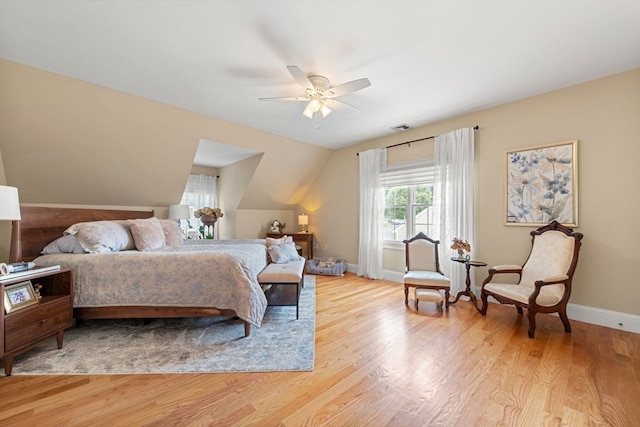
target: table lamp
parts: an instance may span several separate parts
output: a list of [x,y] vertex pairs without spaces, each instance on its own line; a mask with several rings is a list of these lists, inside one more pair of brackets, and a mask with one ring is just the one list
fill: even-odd
[[309,220],[307,215],[303,213],[304,214],[299,215],[298,218],[298,224],[301,226],[302,230],[303,233],[307,233],[308,231],[307,227],[309,223]]
[[182,227],[181,220],[184,219],[188,219],[191,217],[190,208],[188,205],[170,205],[169,210],[169,216],[168,214],[169,219],[173,219],[177,222],[180,227],[180,229],[185,236],[186,234]]
[[21,218],[19,199],[17,188],[8,186],[0,185],[0,221],[9,220],[20,220]]
[[18,191],[16,187],[13,187],[0,185],[0,220],[21,220],[20,209]]

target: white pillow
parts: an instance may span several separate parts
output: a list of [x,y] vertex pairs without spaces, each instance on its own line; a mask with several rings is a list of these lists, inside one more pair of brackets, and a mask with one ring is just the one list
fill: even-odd
[[72,235],[65,235],[48,244],[41,252],[43,255],[52,254],[70,253],[79,254],[83,254],[88,252],[79,244],[76,237]]
[[281,238],[275,238],[267,237],[266,239],[266,243],[267,247],[270,247],[278,244],[290,242],[294,242],[292,236],[283,235]]
[[268,252],[271,259],[273,263],[282,264],[287,263],[291,261],[296,261],[302,259],[298,254],[296,250],[295,246],[293,242],[283,243],[274,245],[268,248]]
[[160,219],[159,221],[163,230],[167,247],[168,246],[181,246],[184,242],[184,238],[183,234],[178,225],[174,220],[168,219]]
[[131,233],[136,247],[139,251],[146,251],[159,249],[166,246],[165,234],[159,220],[155,217],[145,219],[129,220]]
[[90,253],[105,253],[131,249],[135,248],[133,239],[126,225],[113,221],[95,221],[91,222],[77,223],[68,228],[64,233],[66,235],[74,235],[84,250]]

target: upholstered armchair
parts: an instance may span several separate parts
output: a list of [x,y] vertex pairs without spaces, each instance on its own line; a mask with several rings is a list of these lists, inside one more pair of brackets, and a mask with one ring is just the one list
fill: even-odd
[[436,302],[441,309],[443,300],[441,291],[444,290],[444,302],[447,309],[449,305],[450,281],[440,270],[438,252],[438,246],[440,242],[432,239],[421,232],[412,238],[402,241],[405,245],[406,267],[404,278],[404,283],[405,305],[408,305],[408,295],[410,287],[414,287],[416,311],[418,308],[419,299]]
[[[531,232],[532,240],[532,247],[528,258],[523,266],[513,265],[499,265],[489,269],[489,274],[482,284],[481,296],[483,304],[481,311],[482,315],[486,315],[488,306],[488,297],[492,297],[502,304],[511,304],[516,306],[518,314],[523,315],[523,309],[527,309],[529,325],[528,336],[533,339],[536,327],[535,318],[537,313],[558,313],[563,324],[566,333],[571,333],[571,328],[566,312],[566,307],[571,294],[572,279],[576,266],[583,236],[553,220],[552,222]],[[518,284],[502,283],[493,277],[502,274],[515,274],[519,276]]]

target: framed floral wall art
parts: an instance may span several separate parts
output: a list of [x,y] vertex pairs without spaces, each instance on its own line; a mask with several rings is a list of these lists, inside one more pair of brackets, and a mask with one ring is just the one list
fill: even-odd
[[577,177],[578,165],[577,140],[573,140],[528,148],[506,151],[504,155],[505,167],[505,187],[506,225],[537,226],[546,224],[553,220],[567,226],[577,226],[578,186]]

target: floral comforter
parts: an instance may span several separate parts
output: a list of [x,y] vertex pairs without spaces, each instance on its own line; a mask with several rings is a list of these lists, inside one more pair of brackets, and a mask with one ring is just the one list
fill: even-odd
[[234,310],[240,318],[255,326],[260,326],[267,304],[266,298],[257,280],[257,276],[267,264],[267,251],[263,240],[245,241],[207,241],[200,244],[187,244],[154,251],[123,251],[104,254],[60,254],[39,256],[34,262],[38,265],[59,265],[73,270],[74,286],[74,307],[125,306],[129,305],[148,306],[210,307]]

